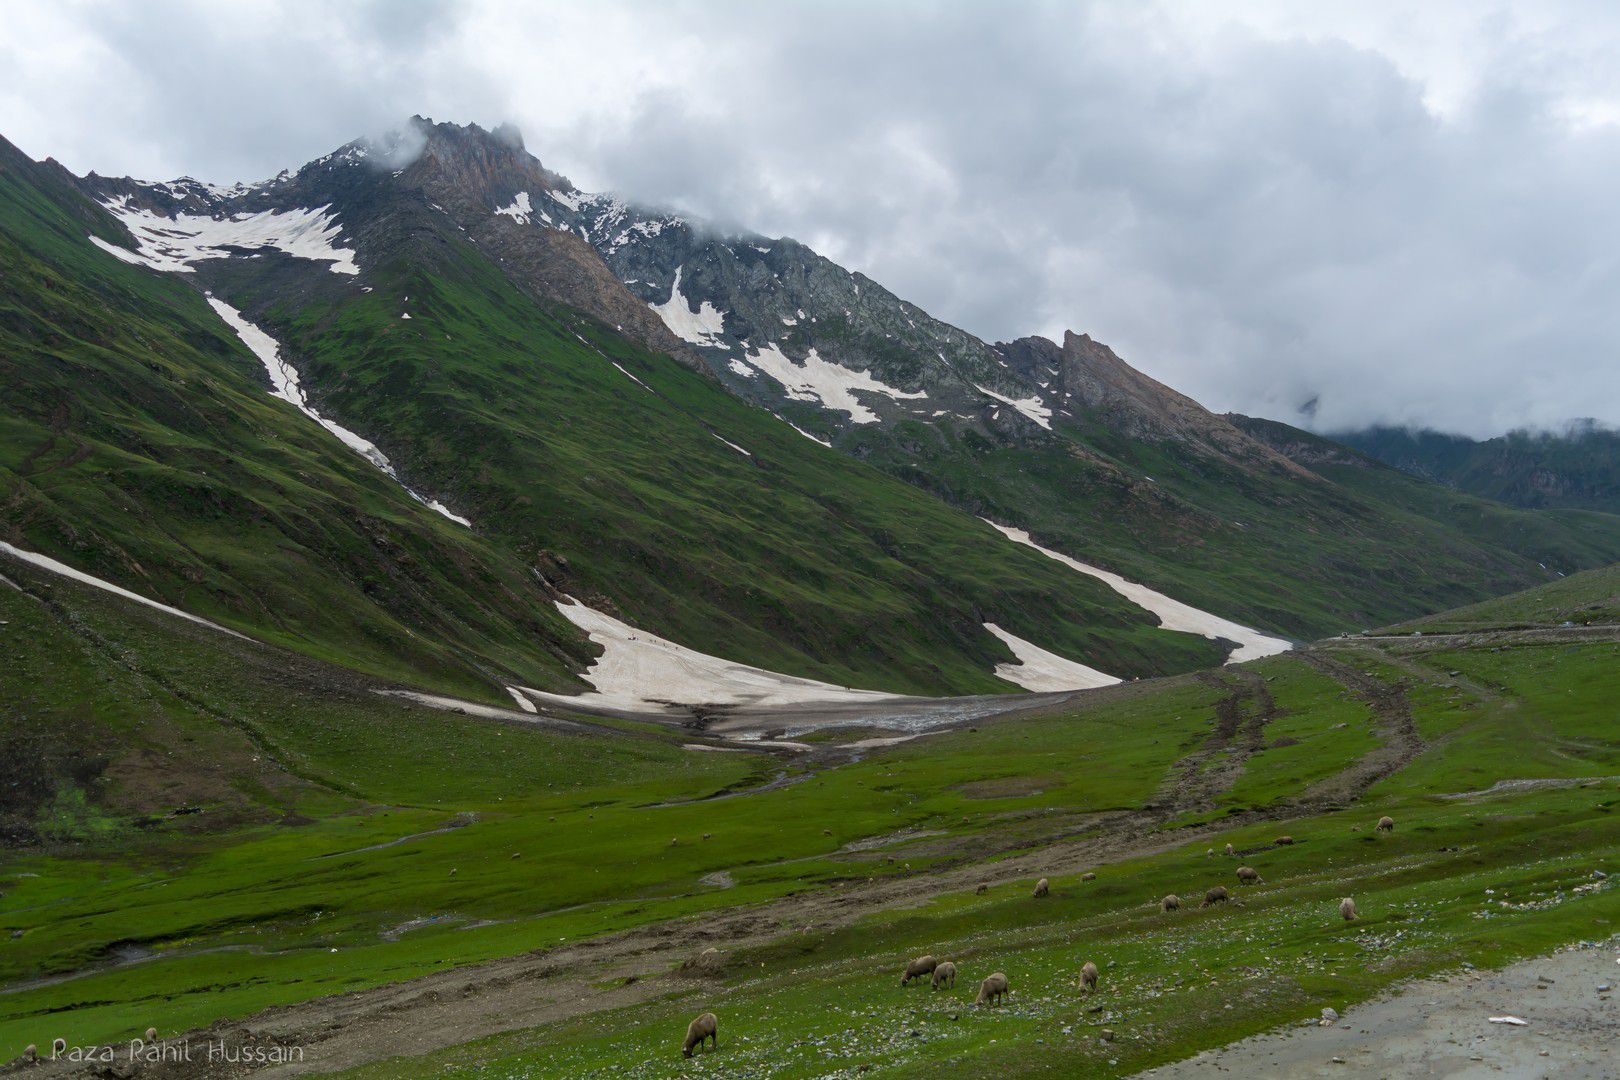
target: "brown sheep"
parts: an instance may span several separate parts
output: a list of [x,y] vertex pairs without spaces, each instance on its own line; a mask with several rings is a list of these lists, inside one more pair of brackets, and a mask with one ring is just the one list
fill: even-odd
[[30,1043],[24,1050],[23,1057],[27,1062],[32,1063],[37,1060],[38,1053],[36,1044]]
[[1395,823],[1393,818],[1387,815],[1380,818],[1376,826],[1376,830],[1382,832],[1394,831]]
[[1223,886],[1215,886],[1207,891],[1201,906],[1206,908],[1215,904],[1227,902],[1229,898],[1229,891]]
[[937,965],[936,959],[930,954],[926,954],[909,962],[905,969],[900,985],[905,986],[915,979],[920,979],[935,972]]
[[1238,879],[1245,884],[1252,884],[1261,882],[1262,878],[1258,871],[1249,866],[1240,866],[1235,872]]
[[987,893],[988,887],[988,883],[979,883],[975,890],[975,895],[983,895]]
[[53,1059],[57,1058],[66,1053],[68,1044],[65,1038],[58,1037],[53,1040],[52,1047],[52,1055]]
[[1341,900],[1339,908],[1340,914],[1346,922],[1359,920],[1359,916],[1354,899],[1350,897],[1346,897]]
[[1047,878],[1043,877],[1037,883],[1033,892],[1033,897],[1038,898],[1049,896],[1049,883]]
[[1169,894],[1160,901],[1161,912],[1168,912],[1178,910],[1182,903],[1176,894]]
[[1277,838],[1275,844],[1279,846],[1287,846],[1295,843],[1294,838],[1285,835]]
[[1093,962],[1087,961],[1083,966],[1080,973],[1080,981],[1082,989],[1089,993],[1095,991],[1099,975],[1099,970]]
[[682,1047],[683,1057],[692,1057],[695,1049],[701,1047],[706,1038],[711,1041],[711,1049],[717,1050],[717,1017],[711,1012],[707,1012],[695,1018],[689,1025]]
[[1009,994],[1009,984],[1006,975],[1001,972],[994,972],[983,980],[979,993],[975,1001],[975,1005],[995,1005]]
[[157,1041],[157,1032],[155,1027],[150,1027],[146,1030],[145,1037],[145,1042],[150,1043]]
[[931,985],[933,989],[937,990],[943,985],[953,990],[957,972],[956,965],[952,962],[946,961],[938,964],[933,971]]
[[1225,846],[1225,854],[1229,857],[1235,856],[1235,851],[1233,846],[1229,841]]

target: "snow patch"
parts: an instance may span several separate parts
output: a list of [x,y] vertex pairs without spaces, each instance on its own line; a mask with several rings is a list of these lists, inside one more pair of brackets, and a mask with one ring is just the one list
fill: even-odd
[[518,687],[512,686],[507,686],[506,689],[524,712],[534,714],[538,712],[535,705]]
[[818,402],[825,408],[848,412],[853,423],[874,423],[880,418],[853,395],[858,392],[877,394],[896,400],[927,398],[924,391],[907,392],[883,383],[864,371],[858,371],[821,359],[815,349],[811,349],[802,364],[789,359],[774,343],[767,342],[764,346],[747,355],[747,360],[781,384],[790,399]]
[[342,229],[335,216],[328,213],[329,207],[243,213],[224,219],[180,213],[171,218],[131,207],[128,196],[119,196],[102,204],[127,227],[137,243],[136,253],[90,236],[92,243],[126,262],[141,264],[160,271],[190,273],[198,261],[232,257],[234,249],[276,249],[298,258],[331,262],[331,272],[352,275],[359,274],[354,251],[336,243]]
[[244,640],[253,640],[244,635],[214,622],[132,592],[105,580],[85,573],[45,555],[20,549],[0,540],[0,554],[4,554],[56,574],[99,589],[165,613]]
[[495,214],[510,217],[518,224],[525,225],[530,222],[533,211],[527,190],[516,194],[512,203],[508,206],[496,209]]
[[1043,404],[1038,395],[1027,399],[1013,399],[974,383],[975,388],[987,396],[1010,406],[1045,429],[1051,430],[1050,418],[1052,414],[1050,408]]
[[377,446],[356,433],[323,416],[309,404],[301,388],[299,373],[281,357],[278,344],[266,333],[243,318],[238,310],[210,295],[207,301],[254,354],[264,364],[273,386],[273,395],[289,402],[403,487],[405,491],[422,504],[464,527],[472,527],[469,520],[452,512],[441,503],[423,496],[405,485],[386,456]]
[[876,702],[894,699],[894,695],[854,689],[768,671],[701,653],[638,629],[570,598],[557,604],[562,614],[605,650],[583,677],[596,690],[577,696],[524,689],[531,698],[569,707],[590,707],[635,711],[661,711],[671,705],[787,705],[814,702]]
[[1043,692],[1095,688],[1118,684],[1120,679],[1041,648],[1004,630],[992,623],[984,623],[984,628],[1008,645],[1018,660],[1017,664],[998,664],[994,671],[997,676],[1033,692]]
[[1293,646],[1286,640],[1265,635],[1258,631],[1198,609],[1108,571],[1085,564],[1034,542],[1027,531],[986,521],[1013,541],[1035,549],[1047,557],[1104,582],[1122,596],[1158,617],[1163,629],[1192,633],[1214,640],[1221,639],[1238,643],[1226,663],[1237,663],[1285,652]]
[[692,311],[689,302],[680,289],[683,267],[676,267],[670,298],[662,304],[650,305],[674,335],[691,344],[707,347],[727,347],[723,341],[724,327],[724,313],[719,311],[708,301],[703,301],[696,312]]
[[728,366],[734,373],[744,377],[752,377],[758,373],[753,368],[739,360],[733,358],[728,361]]

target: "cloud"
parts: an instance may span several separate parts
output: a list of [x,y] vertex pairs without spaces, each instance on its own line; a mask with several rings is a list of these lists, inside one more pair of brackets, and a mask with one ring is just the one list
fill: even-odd
[[1301,421],[1300,405],[1315,398],[1319,430],[1379,421],[1429,424],[1479,435],[1589,415],[1620,424],[1620,256],[1620,210],[1607,189],[1620,153],[1620,73],[1606,60],[1620,44],[1620,18],[1595,5],[1177,3],[965,5],[949,3],[621,4],[199,2],[12,4],[0,52],[0,133],[77,169],[228,180],[268,175],[417,112],[443,119],[517,122],[536,155],[577,182],[772,234],[794,235],[946,319],[992,339],[1081,328],[1114,345],[1129,361],[1211,405]]

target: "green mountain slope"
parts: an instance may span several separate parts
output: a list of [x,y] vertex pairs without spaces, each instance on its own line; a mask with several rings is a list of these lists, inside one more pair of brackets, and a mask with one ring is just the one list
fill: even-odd
[[593,650],[554,610],[547,591],[521,561],[422,507],[371,465],[266,390],[262,367],[186,280],[125,265],[88,244],[86,232],[116,240],[122,230],[74,191],[52,165],[36,165],[0,142],[0,381],[6,388],[0,407],[0,537],[147,595],[262,637],[375,672],[485,695],[514,680],[567,687]]
[[[0,232],[7,246],[4,401],[6,538],[136,590],[319,656],[500,700],[502,683],[563,687],[594,651],[552,608],[560,589],[622,614],[634,624],[728,658],[853,685],[922,692],[1010,690],[992,671],[1014,656],[982,626],[989,621],[1075,659],[1127,676],[1215,663],[1223,652],[1205,639],[1158,630],[1153,619],[1100,584],[1008,542],[978,520],[817,445],[669,358],[641,350],[590,318],[522,292],[444,218],[390,189],[386,172],[345,177],[358,189],[331,193],[360,249],[363,274],[333,275],[325,264],[264,250],[206,262],[184,276],[130,265],[86,241],[87,232],[126,247],[134,241],[52,167],[6,153]],[[405,481],[472,518],[472,530],[447,522],[266,389],[262,367],[196,291],[198,283],[229,300],[280,340],[321,410],[381,445]]]

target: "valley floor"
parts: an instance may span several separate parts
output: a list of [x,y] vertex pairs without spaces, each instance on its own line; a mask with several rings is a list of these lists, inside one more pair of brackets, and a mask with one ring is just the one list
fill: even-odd
[[[1611,627],[1478,629],[1465,634],[1346,639],[1211,672],[1023,701],[1000,716],[974,710],[903,743],[884,716],[839,715],[829,728],[783,709],[749,734],[791,737],[798,747],[697,754],[720,744],[697,726],[632,718],[456,713],[321,679],[234,642],[164,616],[111,611],[112,600],[22,575],[0,602],[22,674],[39,664],[71,683],[81,649],[86,681],[26,715],[117,698],[120,724],[160,755],[163,741],[215,739],[214,764],[237,773],[199,812],[135,830],[64,806],[52,810],[65,841],[7,855],[0,867],[0,1045],[119,1042],[154,1024],[170,1046],[299,1047],[299,1061],[266,1070],[209,1062],[121,1063],[126,1075],[178,1077],[334,1073],[360,1077],[910,1076],[957,1070],[1000,1075],[1134,1075],[1219,1046],[1250,1076],[1326,1062],[1342,1070],[1447,1061],[1437,1026],[1455,1010],[1525,1015],[1530,1028],[1458,1035],[1465,1056],[1516,1069],[1522,1045],[1567,1025],[1609,1024],[1585,963],[1610,952],[1573,952],[1531,967],[1557,980],[1527,1005],[1517,961],[1620,931],[1620,834],[1613,825],[1620,752],[1611,706],[1620,690],[1620,641]],[[903,962],[925,952],[957,962],[955,989],[898,988]],[[720,1048],[687,1062],[678,1052],[687,1019],[710,1008],[720,1016]],[[993,969],[1010,977],[1009,1004],[974,1008],[976,984]],[[1468,965],[1503,973],[1452,979],[1450,994],[1421,981]],[[1343,1011],[1352,1030],[1299,1027],[1326,1006]],[[1102,969],[1094,994],[1075,982],[1086,959]],[[29,1075],[91,1074],[94,1069],[57,1061]],[[1233,899],[1204,909],[1198,902],[1216,884]],[[1344,895],[1357,898],[1359,921],[1338,918]],[[1280,1025],[1296,1034],[1237,1042]]]

